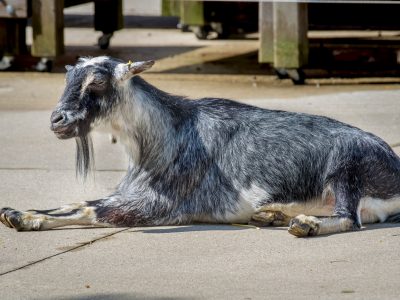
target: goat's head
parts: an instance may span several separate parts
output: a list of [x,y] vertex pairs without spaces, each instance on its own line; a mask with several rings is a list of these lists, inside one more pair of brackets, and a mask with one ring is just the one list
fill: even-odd
[[75,66],[66,66],[67,71],[66,78],[66,86],[63,94],[56,108],[51,116],[51,128],[59,139],[65,139],[75,137],[85,136],[90,132],[91,125],[94,121],[108,116],[118,101],[118,97],[119,86],[133,76],[150,68],[154,63],[154,61],[135,62],[124,63],[119,60],[104,56],[92,58],[81,58]]
[[51,129],[59,139],[77,138],[77,171],[86,175],[87,171],[90,166],[90,162],[91,144],[88,135],[94,122],[108,117],[119,100],[119,92],[121,85],[133,76],[142,72],[150,68],[155,61],[133,62],[125,63],[119,60],[104,56],[92,58],[81,58],[75,66],[66,66],[67,71],[66,78],[66,87],[56,108],[51,115]]

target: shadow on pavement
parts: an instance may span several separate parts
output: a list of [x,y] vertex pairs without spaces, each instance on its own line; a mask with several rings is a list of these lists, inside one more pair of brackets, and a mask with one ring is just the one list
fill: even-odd
[[[369,224],[363,225],[361,230],[359,232],[358,230],[342,232],[317,236],[307,237],[304,238],[309,239],[313,239],[329,237],[329,236],[341,234],[355,234],[360,233],[364,231],[379,230],[379,229],[392,228],[400,228],[400,223],[375,223],[373,224]],[[400,238],[400,232],[397,234],[391,235],[394,236],[399,236]]]
[[269,230],[287,230],[287,228],[279,227],[269,227],[257,228],[252,226],[242,225],[213,225],[204,224],[200,225],[193,225],[176,227],[166,228],[157,228],[151,227],[153,228],[145,229],[142,228],[139,230],[134,229],[127,232],[137,232],[154,234],[165,233],[188,233],[192,232],[215,231],[228,231],[251,230],[264,230],[262,229]]
[[[137,28],[160,29],[176,29],[179,22],[179,17],[157,16],[148,16],[128,15],[124,15],[124,28]],[[94,28],[94,15],[68,14],[64,14],[64,26],[71,28]]]
[[140,294],[124,293],[110,293],[108,294],[93,294],[82,296],[67,296],[69,297],[63,296],[53,296],[50,298],[42,298],[42,299],[71,300],[107,300],[116,299],[121,300],[136,299],[159,300],[170,300],[174,299],[181,300],[198,299],[194,297],[179,297],[173,296],[175,297],[161,296],[152,296]]
[[[136,233],[156,234],[175,233],[205,232],[208,231],[228,231],[251,230],[264,230],[287,231],[287,227],[256,227],[250,226],[243,224],[237,225],[215,224],[194,224],[192,225],[187,225],[156,228],[158,227],[148,227],[150,228],[139,227],[125,228],[131,233],[135,232]],[[388,228],[400,228],[400,223],[377,223],[375,224],[368,224],[362,227],[362,231],[366,231],[383,229]],[[77,230],[88,230],[105,229],[100,227],[88,227],[68,227],[51,229],[50,231]],[[310,238],[319,238],[329,236],[333,234],[329,234]],[[355,233],[358,231],[349,231],[351,232],[334,233],[337,234]],[[111,229],[124,229],[122,228],[108,228]],[[400,236],[400,233],[395,236]]]

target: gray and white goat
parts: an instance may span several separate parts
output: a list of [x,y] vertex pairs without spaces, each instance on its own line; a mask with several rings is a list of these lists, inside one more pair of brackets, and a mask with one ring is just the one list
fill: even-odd
[[400,221],[400,159],[383,140],[359,129],[325,117],[263,109],[223,99],[208,98],[191,100],[163,92],[135,75],[152,67],[153,61],[126,63],[109,57],[81,58],[74,67],[67,65],[66,88],[51,118],[51,128],[59,139],[77,138],[77,169],[85,175],[89,167],[92,153],[89,133],[94,124],[108,123],[125,146],[131,162],[126,175],[113,194],[102,199],[67,205],[57,209],[21,211],[5,208],[0,211],[0,220],[7,226],[20,230],[44,230],[67,225],[121,226],[147,226],[188,224],[197,222],[218,223],[250,223],[262,226],[289,226],[289,232],[296,236],[308,236],[342,232],[360,228],[362,223]]

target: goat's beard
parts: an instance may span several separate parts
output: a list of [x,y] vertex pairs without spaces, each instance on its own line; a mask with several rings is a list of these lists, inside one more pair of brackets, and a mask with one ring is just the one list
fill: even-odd
[[83,178],[84,181],[87,177],[87,176],[94,168],[94,164],[93,145],[92,140],[89,134],[85,135],[76,137],[76,175]]

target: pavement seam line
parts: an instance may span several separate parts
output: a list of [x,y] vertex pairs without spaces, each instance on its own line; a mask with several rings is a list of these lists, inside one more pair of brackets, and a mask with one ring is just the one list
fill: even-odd
[[390,145],[391,148],[395,148],[400,146],[400,142],[395,143]]
[[25,268],[32,266],[50,259],[61,255],[75,250],[81,248],[85,247],[94,243],[98,241],[109,237],[114,235],[128,230],[132,228],[124,228],[124,229],[114,232],[86,242],[84,242],[77,246],[49,256],[43,258],[26,264],[22,266],[0,273],[0,276],[6,275]]

